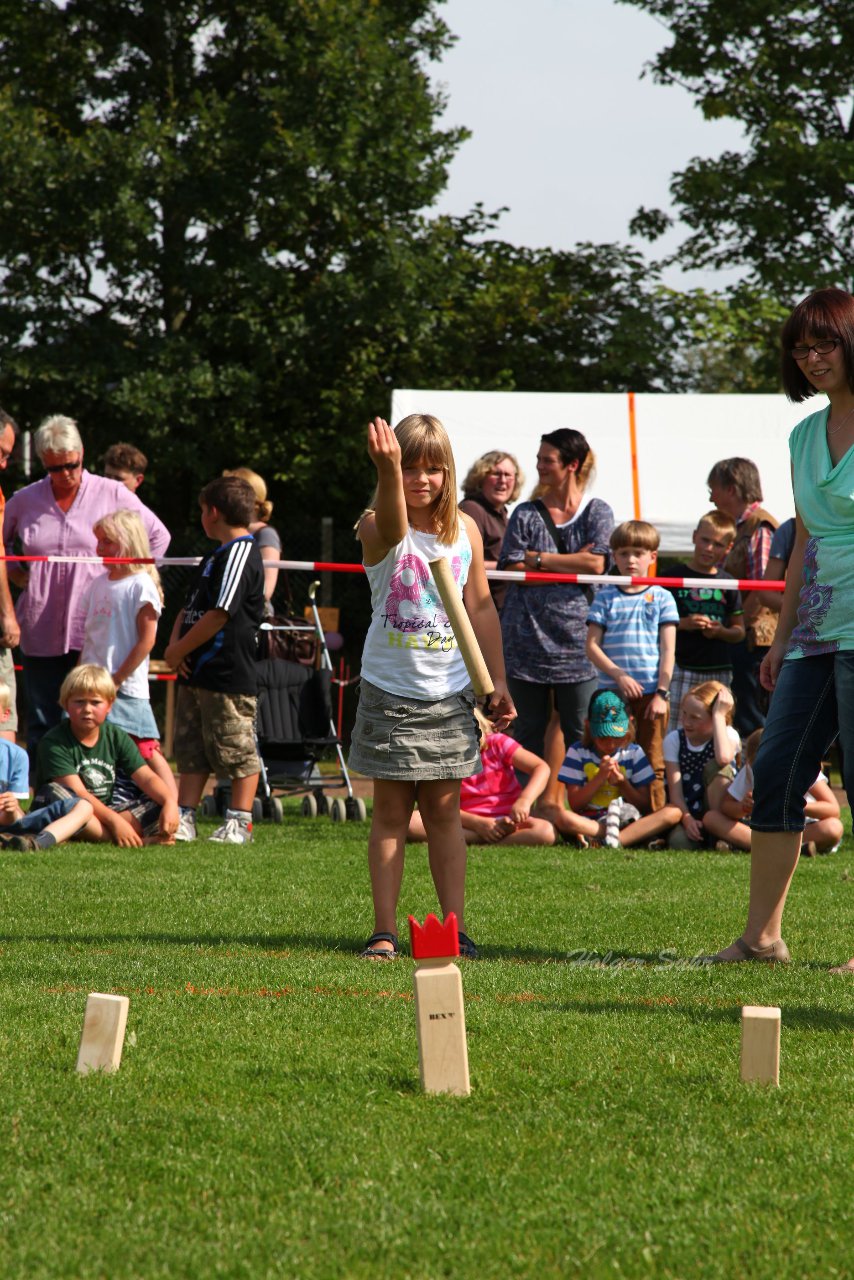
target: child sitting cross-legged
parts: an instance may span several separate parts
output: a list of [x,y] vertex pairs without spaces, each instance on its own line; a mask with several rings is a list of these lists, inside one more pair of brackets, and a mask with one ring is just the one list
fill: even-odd
[[[179,819],[178,804],[158,775],[148,766],[128,733],[106,720],[117,693],[110,673],[100,666],[86,664],[75,667],[62,683],[59,700],[68,717],[43,736],[38,748],[35,805],[66,797],[80,797],[91,805],[92,815],[79,835],[86,840],[111,842],[123,847],[139,847],[146,843],[172,843]],[[114,800],[113,789],[119,768],[130,777],[143,794],[143,800],[130,806]]]
[[655,773],[641,747],[635,743],[633,722],[622,699],[613,691],[599,689],[591,698],[582,742],[570,747],[557,777],[566,784],[568,802],[574,812],[571,816],[579,837],[615,848],[643,843],[671,829],[679,821],[680,811],[669,804],[650,814],[650,789]]
[[[550,822],[530,815],[531,808],[548,783],[549,764],[507,735],[496,731],[489,720],[475,707],[474,716],[480,730],[480,746],[483,769],[481,773],[462,779],[460,789],[460,815],[466,844],[517,845],[553,845],[556,831]],[[407,840],[415,842],[426,842],[427,834],[420,813],[415,810],[410,819]],[[517,770],[529,778],[523,788],[517,776]]]
[[[703,817],[703,827],[718,839],[718,849],[733,848],[749,851],[751,847],[750,817],[753,807],[753,774],[752,767],[763,733],[759,728],[749,736],[745,743],[745,763],[719,801],[718,807],[709,809]],[[816,780],[805,795],[805,819],[807,824],[800,854],[807,857],[835,851],[844,835],[839,804],[824,773],[820,772]]]
[[683,697],[680,709],[680,727],[666,735],[663,746],[669,798],[679,811],[679,825],[671,831],[668,841],[670,847],[678,849],[699,849],[708,842],[702,819],[707,810],[719,807],[721,798],[736,772],[735,763],[741,749],[741,739],[731,723],[734,707],[733,698],[728,686],[711,679],[695,686]]
[[[68,840],[81,830],[92,816],[92,808],[88,801],[74,797],[57,798],[45,806],[37,806],[35,802],[28,812],[24,812],[19,802],[29,797],[28,777],[29,763],[26,750],[7,740],[0,738],[0,848],[16,850],[32,850],[48,848]],[[0,724],[6,723],[10,715],[10,688],[5,682],[0,682]]]

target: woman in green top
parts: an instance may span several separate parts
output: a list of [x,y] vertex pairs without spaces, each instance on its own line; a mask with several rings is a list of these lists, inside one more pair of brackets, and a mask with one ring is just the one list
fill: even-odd
[[[804,796],[816,778],[827,749],[838,735],[843,749],[846,789],[854,797],[854,297],[839,288],[822,288],[797,305],[781,332],[783,385],[790,400],[800,402],[817,393],[826,394],[830,403],[798,423],[789,439],[796,514],[796,534],[776,637],[760,669],[760,681],[774,695],[754,768],[750,897],[745,934],[715,957],[720,962],[789,960],[789,952],[781,937],[781,923],[787,892],[798,861],[804,824]],[[854,972],[854,959],[842,968]]]

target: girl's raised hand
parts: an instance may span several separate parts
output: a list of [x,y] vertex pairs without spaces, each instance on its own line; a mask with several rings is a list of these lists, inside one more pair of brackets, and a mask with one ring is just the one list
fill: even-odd
[[720,712],[724,714],[734,708],[734,700],[728,687],[724,686],[716,696],[712,704],[711,713]]
[[388,468],[393,469],[400,465],[401,454],[400,445],[394,432],[386,420],[377,416],[368,426],[367,444],[369,455],[378,469]]

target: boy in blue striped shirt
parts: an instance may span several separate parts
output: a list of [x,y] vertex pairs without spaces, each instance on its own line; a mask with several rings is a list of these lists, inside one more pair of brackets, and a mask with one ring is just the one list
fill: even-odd
[[[616,690],[628,705],[637,727],[637,738],[656,775],[651,787],[651,810],[657,811],[665,805],[665,771],[662,746],[668,720],[670,688],[674,664],[678,613],[672,593],[658,586],[605,586],[598,591],[588,612],[587,656],[599,671],[599,687]],[[620,576],[647,577],[661,541],[657,529],[645,521],[626,521],[614,529],[609,543]]]

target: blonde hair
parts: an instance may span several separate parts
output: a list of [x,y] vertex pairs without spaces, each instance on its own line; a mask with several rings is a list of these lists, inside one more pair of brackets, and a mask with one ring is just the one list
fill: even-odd
[[259,474],[246,467],[240,467],[222,472],[222,476],[234,476],[246,480],[250,485],[255,495],[256,501],[256,519],[265,523],[270,519],[273,509],[273,503],[267,500],[267,487],[265,482]]
[[[432,507],[432,519],[439,541],[450,546],[458,539],[460,522],[456,498],[457,485],[455,464],[449,438],[443,425],[436,416],[425,414],[410,414],[398,423],[394,430],[401,448],[401,465],[404,470],[422,463],[442,469],[444,474],[441,492]],[[364,517],[375,510],[378,492],[376,488],[368,507],[363,511],[356,525],[357,530]]]
[[660,543],[660,536],[658,530],[650,523],[640,520],[631,520],[622,523],[613,530],[610,536],[610,546],[613,551],[629,547],[639,547],[652,553],[658,550]]
[[[717,680],[709,680],[692,687],[684,695],[680,704],[680,711],[684,706],[687,699],[691,697],[698,701],[710,712],[716,696],[727,687]],[[724,718],[728,725],[732,723],[733,709],[728,707]]]
[[[142,559],[152,559],[152,553],[148,535],[140,517],[137,513],[126,509],[120,509],[100,518],[93,527],[93,532],[102,531],[108,540],[117,543],[119,557],[136,557]],[[147,572],[154,582],[162,603],[164,596],[159,573],[153,564],[129,564],[123,567],[131,573]]]
[[525,478],[515,457],[510,453],[495,450],[487,452],[474,462],[470,468],[462,484],[462,490],[465,498],[470,498],[480,494],[484,481],[491,471],[503,461],[507,461],[513,466],[515,473],[515,480],[512,492],[507,501],[512,502],[518,498]]
[[704,522],[712,526],[719,535],[729,538],[730,541],[734,541],[737,531],[736,521],[730,516],[716,508],[702,515],[697,523],[696,532]]
[[112,703],[116,697],[116,688],[111,675],[105,668],[95,664],[83,664],[73,668],[65,678],[60,689],[59,703],[65,710],[69,701],[76,696],[89,696],[96,695]]
[[11,705],[11,691],[9,685],[4,681],[0,680],[0,711],[5,711],[9,709]]
[[487,739],[494,731],[494,725],[484,714],[477,705],[473,710],[473,714],[479,730],[479,735],[480,739],[479,744],[481,751],[484,747]]

